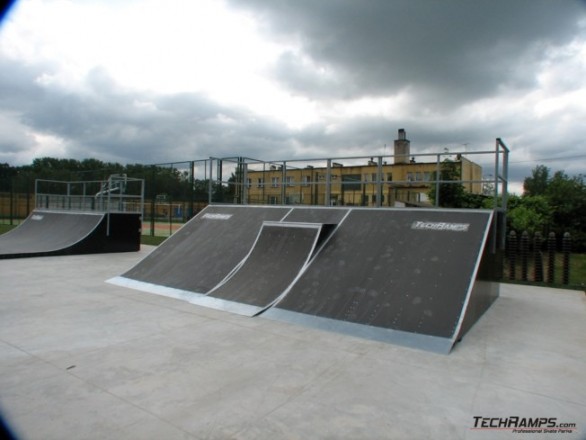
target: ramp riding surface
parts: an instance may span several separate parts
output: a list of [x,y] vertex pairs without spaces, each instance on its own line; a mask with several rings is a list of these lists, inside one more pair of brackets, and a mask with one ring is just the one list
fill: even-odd
[[364,210],[353,209],[327,244],[284,298],[262,316],[310,325],[442,352],[449,352],[458,335],[485,243],[491,218],[491,212],[424,210]]
[[273,223],[265,222],[262,226],[258,237],[251,251],[239,269],[225,281],[212,290],[205,296],[193,301],[197,304],[251,316],[255,315],[270,306],[287,289],[307,263],[312,255],[320,236],[329,228],[322,228],[322,224],[294,223]]
[[115,252],[138,251],[140,246],[140,216],[136,214],[111,214],[87,212],[34,210],[26,220],[16,228],[0,236],[0,259],[42,256],[62,255]]
[[215,287],[228,276],[247,255],[258,234],[259,229],[264,221],[279,221],[292,209],[280,207],[268,207],[256,208],[240,206],[208,206],[179,230],[165,241],[153,252],[133,268],[119,277],[110,281],[125,286],[181,298],[191,297],[195,294],[204,294]]

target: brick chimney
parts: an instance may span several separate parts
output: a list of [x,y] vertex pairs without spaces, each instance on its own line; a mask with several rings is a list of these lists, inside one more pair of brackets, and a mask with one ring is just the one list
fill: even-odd
[[402,128],[398,130],[398,138],[394,142],[394,164],[404,164],[409,163],[410,155],[410,141],[406,137],[406,130]]

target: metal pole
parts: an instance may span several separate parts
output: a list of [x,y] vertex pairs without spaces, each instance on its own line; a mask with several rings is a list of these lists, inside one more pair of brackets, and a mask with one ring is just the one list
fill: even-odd
[[378,156],[377,177],[377,194],[376,207],[381,207],[382,205],[382,160],[383,160],[382,156]]
[[283,161],[282,168],[282,176],[281,195],[281,205],[285,205],[286,189],[286,161]]
[[10,189],[9,206],[10,204],[9,211],[9,217],[10,221],[9,224],[13,226],[13,221],[14,215],[13,211],[14,195],[14,187],[13,189],[14,183],[14,178],[10,180]]
[[153,238],[155,235],[155,231],[156,197],[156,166],[153,165],[151,172],[151,192],[152,190],[151,198],[151,202],[150,225],[151,229],[150,234]]
[[142,221],[143,223],[145,217],[144,214],[144,210],[145,190],[145,180],[141,178],[141,199],[140,204],[141,224],[141,233],[142,231]]
[[241,204],[245,205],[248,204],[248,165],[245,161],[242,165],[243,182],[242,199]]
[[194,207],[195,189],[194,184],[195,186],[195,162],[191,160],[190,165],[191,170],[190,183],[190,209],[186,220],[194,216]]
[[331,193],[331,159],[327,159],[326,180],[325,203],[324,201],[325,206],[329,206],[330,205]]
[[212,204],[213,200],[212,201],[213,188],[212,184],[213,174],[213,160],[210,156],[209,169],[209,178],[208,183],[209,181],[208,190],[208,204]]
[[[111,175],[108,179],[108,183],[107,190],[108,195],[106,211],[107,221],[107,228],[106,235],[110,237],[110,212],[111,194],[112,178]],[[69,191],[69,184],[68,186],[68,193]]]
[[436,179],[435,200],[435,207],[439,207],[440,187],[441,174],[440,165],[440,154],[436,154]]
[[497,137],[496,141],[495,150],[495,170],[494,193],[494,206],[495,212],[499,206],[498,199],[499,190],[498,192],[499,180],[499,140]]

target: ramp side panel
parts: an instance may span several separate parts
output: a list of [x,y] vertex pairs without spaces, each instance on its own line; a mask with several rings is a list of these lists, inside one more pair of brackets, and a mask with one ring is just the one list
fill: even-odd
[[276,299],[291,283],[308,260],[316,243],[321,227],[306,227],[275,225],[263,225],[257,241],[250,254],[240,269],[226,282],[211,292],[208,296],[263,308],[267,306]]
[[32,255],[44,255],[63,250],[72,246],[86,238],[91,232],[95,230],[104,218],[104,214],[57,212],[35,210],[21,225],[8,233],[0,235],[0,257],[14,257]]
[[290,291],[275,307],[279,309],[342,321],[444,338],[452,338],[458,324],[475,269],[478,256],[482,249],[485,231],[490,218],[490,212],[423,210],[384,210],[378,211],[353,209],[335,234]]
[[[474,285],[469,298],[464,317],[459,333],[457,337],[460,338],[472,327],[489,308],[492,304],[499,296],[500,286],[503,276],[502,272],[504,255],[502,249],[495,249],[493,252],[492,246],[487,244],[484,249],[477,273]],[[491,243],[491,235],[494,231],[491,231],[487,239],[487,243]]]
[[142,227],[142,215],[137,213],[112,213],[110,216],[110,238],[109,252],[137,252],[140,250]]
[[126,272],[123,277],[143,282],[199,293],[206,293],[217,285],[248,253],[258,233],[260,227],[264,221],[279,221],[289,212],[291,208],[275,207],[252,207],[211,205],[206,208],[165,241],[155,250],[133,268]]

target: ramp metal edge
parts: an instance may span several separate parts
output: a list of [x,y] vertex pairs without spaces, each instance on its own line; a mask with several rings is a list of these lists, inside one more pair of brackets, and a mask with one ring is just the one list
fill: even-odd
[[146,282],[139,281],[121,276],[117,276],[106,280],[107,283],[115,285],[158,295],[190,302],[195,304],[194,300],[205,295],[203,294],[154,284]]
[[[109,213],[108,211],[103,211],[95,210],[97,211],[87,210],[69,210],[65,209],[61,210],[52,208],[47,209],[43,208],[36,208],[32,211],[31,215],[36,212],[47,213],[64,214],[75,215],[79,214],[90,215],[97,215],[102,216]],[[124,212],[114,212],[117,213],[124,214]],[[138,214],[133,212],[131,214]]]
[[340,333],[371,340],[394,344],[421,350],[421,349],[441,354],[449,354],[452,348],[453,343],[451,339],[390,329],[343,321],[275,308],[271,308],[258,316],[273,320],[286,322],[297,325],[301,325],[312,328]]
[[205,295],[200,295],[202,296],[192,297],[188,301],[192,304],[223,311],[234,313],[236,314],[250,317],[254,316],[265,308],[223,299]]

